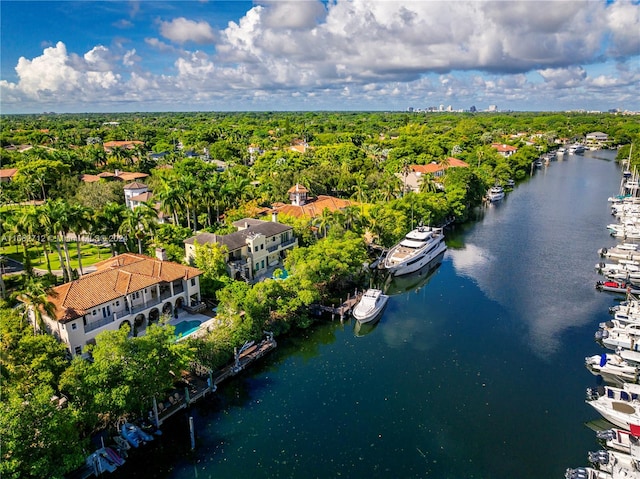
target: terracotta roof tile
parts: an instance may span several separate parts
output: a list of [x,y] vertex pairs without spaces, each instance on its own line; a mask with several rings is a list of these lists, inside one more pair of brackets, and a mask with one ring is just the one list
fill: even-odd
[[17,168],[9,168],[5,169],[0,169],[0,178],[12,178],[18,172]]
[[48,297],[56,308],[56,319],[63,322],[82,316],[95,307],[122,297],[122,296],[162,282],[170,282],[180,279],[186,280],[199,276],[202,272],[196,268],[132,253],[127,253],[96,263],[96,272],[85,275],[76,280],[54,288],[54,293]]

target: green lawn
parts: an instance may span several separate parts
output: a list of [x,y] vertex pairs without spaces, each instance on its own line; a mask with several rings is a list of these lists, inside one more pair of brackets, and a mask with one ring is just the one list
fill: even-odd
[[[81,243],[81,251],[83,268],[110,257],[112,252],[109,247],[99,247],[96,245],[85,243]],[[46,270],[47,266],[46,259],[41,245],[29,247],[29,255],[31,259],[31,263],[34,268]],[[0,255],[4,255],[22,263],[24,262],[24,258],[23,249],[21,245],[0,246]],[[74,270],[78,268],[77,249],[75,242],[69,242],[68,246],[71,262],[71,266]],[[57,252],[53,244],[54,251],[48,253],[52,270],[57,270],[61,269]],[[64,257],[64,251],[61,244],[62,253]]]

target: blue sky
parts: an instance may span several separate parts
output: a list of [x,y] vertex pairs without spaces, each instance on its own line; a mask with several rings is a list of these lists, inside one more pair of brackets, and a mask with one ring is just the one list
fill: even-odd
[[500,110],[640,110],[640,4],[638,0],[538,1],[431,1],[371,0],[221,1],[8,1],[0,1],[0,105],[2,113],[63,112],[297,110],[400,110],[445,105],[457,110],[476,106],[480,111],[496,104]]

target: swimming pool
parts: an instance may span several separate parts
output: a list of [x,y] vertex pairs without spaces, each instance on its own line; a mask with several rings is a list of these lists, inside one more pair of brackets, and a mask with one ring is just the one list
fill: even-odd
[[174,333],[176,338],[180,338],[185,337],[197,330],[201,326],[201,321],[195,320],[188,321],[183,321],[175,325],[175,329]]
[[288,273],[286,269],[282,268],[283,269],[280,269],[281,272],[280,276],[276,276],[276,272],[274,270],[274,274],[272,276],[273,279],[277,279],[282,280],[286,279],[288,277]]

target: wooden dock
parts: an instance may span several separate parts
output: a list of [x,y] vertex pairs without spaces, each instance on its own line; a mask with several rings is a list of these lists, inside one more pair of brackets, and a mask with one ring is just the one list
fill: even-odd
[[318,315],[322,313],[328,313],[332,315],[332,321],[337,314],[342,322],[345,315],[351,312],[351,311],[360,300],[362,293],[356,289],[353,296],[349,295],[345,301],[338,306],[334,305],[329,306],[323,305],[315,305],[311,308],[315,310]]
[[149,418],[158,428],[168,419],[180,411],[188,407],[208,394],[217,390],[217,385],[226,379],[239,373],[254,361],[260,358],[278,346],[272,334],[268,333],[267,338],[256,345],[252,342],[235,351],[234,362],[216,373],[199,364],[192,364],[193,373],[186,373],[182,375],[182,380],[187,386],[182,390],[175,389],[166,399],[160,401],[154,400],[153,409],[150,413]]
[[234,362],[216,373],[213,377],[213,382],[214,386],[226,379],[237,374],[246,368],[249,364],[265,355],[268,352],[277,347],[277,343],[271,334],[266,339],[257,344],[248,343],[239,350],[235,350],[235,357]]

